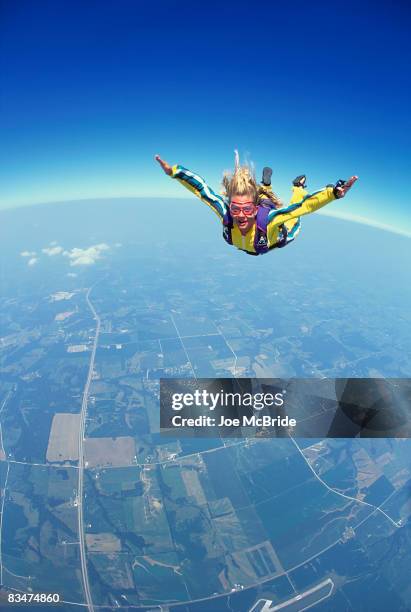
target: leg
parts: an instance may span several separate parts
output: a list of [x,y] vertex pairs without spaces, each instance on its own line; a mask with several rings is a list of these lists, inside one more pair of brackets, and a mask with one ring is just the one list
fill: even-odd
[[306,185],[306,179],[305,175],[299,175],[293,182],[292,191],[292,195],[290,201],[291,204],[301,201],[307,194]]
[[271,184],[272,169],[266,166],[263,170],[262,181],[260,187],[259,186],[258,204],[261,205],[276,209],[281,208],[282,204],[278,196],[273,192]]

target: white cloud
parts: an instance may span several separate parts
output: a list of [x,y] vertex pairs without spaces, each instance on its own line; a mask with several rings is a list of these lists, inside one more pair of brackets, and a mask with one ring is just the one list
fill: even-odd
[[28,264],[29,266],[33,266],[38,263],[39,259],[35,257],[33,257],[29,259]]
[[93,265],[97,260],[101,259],[102,252],[107,250],[111,247],[104,243],[96,244],[85,249],[78,248],[74,248],[69,251],[64,251],[62,254],[70,259],[70,266]]
[[49,245],[54,246],[58,244],[57,241],[53,241],[49,243],[51,244]]
[[24,251],[19,254],[23,257],[34,257],[36,254],[37,253],[33,251],[33,252],[28,251]]
[[49,256],[52,256],[57,255],[63,252],[63,248],[60,246],[54,246],[50,247],[47,247],[42,249],[42,252]]
[[71,272],[66,275],[69,277],[73,277],[73,278],[78,276],[77,273],[73,273]]

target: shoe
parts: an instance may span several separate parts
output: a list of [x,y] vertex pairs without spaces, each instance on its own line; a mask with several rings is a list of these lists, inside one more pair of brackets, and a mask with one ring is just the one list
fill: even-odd
[[264,167],[263,169],[262,180],[262,184],[266,186],[270,186],[271,184],[272,169],[269,167]]
[[299,175],[294,179],[293,184],[294,186],[299,187],[306,188],[306,176],[304,175]]

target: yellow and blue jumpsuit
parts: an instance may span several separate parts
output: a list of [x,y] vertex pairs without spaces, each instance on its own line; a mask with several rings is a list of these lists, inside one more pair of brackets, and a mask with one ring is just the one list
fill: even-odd
[[[278,245],[282,237],[281,229],[284,224],[287,230],[286,239],[287,243],[293,240],[299,232],[301,226],[300,217],[309,214],[318,210],[335,199],[332,185],[310,195],[304,188],[293,186],[292,196],[289,204],[278,209],[273,209],[268,213],[267,228],[268,249],[272,249]],[[171,177],[176,179],[198,197],[214,211],[222,223],[228,209],[228,203],[227,199],[216,193],[209,187],[201,176],[188,170],[180,165],[174,165],[172,169]],[[235,223],[231,231],[231,237],[232,245],[243,251],[253,255],[257,254],[254,245],[256,229],[256,223],[244,236]]]

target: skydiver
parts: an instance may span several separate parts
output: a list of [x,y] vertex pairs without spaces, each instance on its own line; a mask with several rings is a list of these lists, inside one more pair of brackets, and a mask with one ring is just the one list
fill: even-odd
[[294,180],[290,204],[276,208],[279,204],[278,198],[270,196],[270,169],[266,168],[265,176],[267,185],[258,186],[252,169],[247,165],[240,165],[238,153],[236,152],[234,173],[223,176],[224,196],[215,193],[206,183],[202,177],[179,165],[171,166],[158,155],[154,156],[166,174],[176,179],[205,203],[216,213],[223,225],[223,236],[227,243],[234,246],[250,255],[262,255],[273,249],[283,247],[294,240],[300,229],[300,217],[318,210],[333,200],[343,198],[358,178],[354,175],[346,181],[340,180],[334,185],[330,185],[310,195],[306,191],[305,176],[301,175]]

